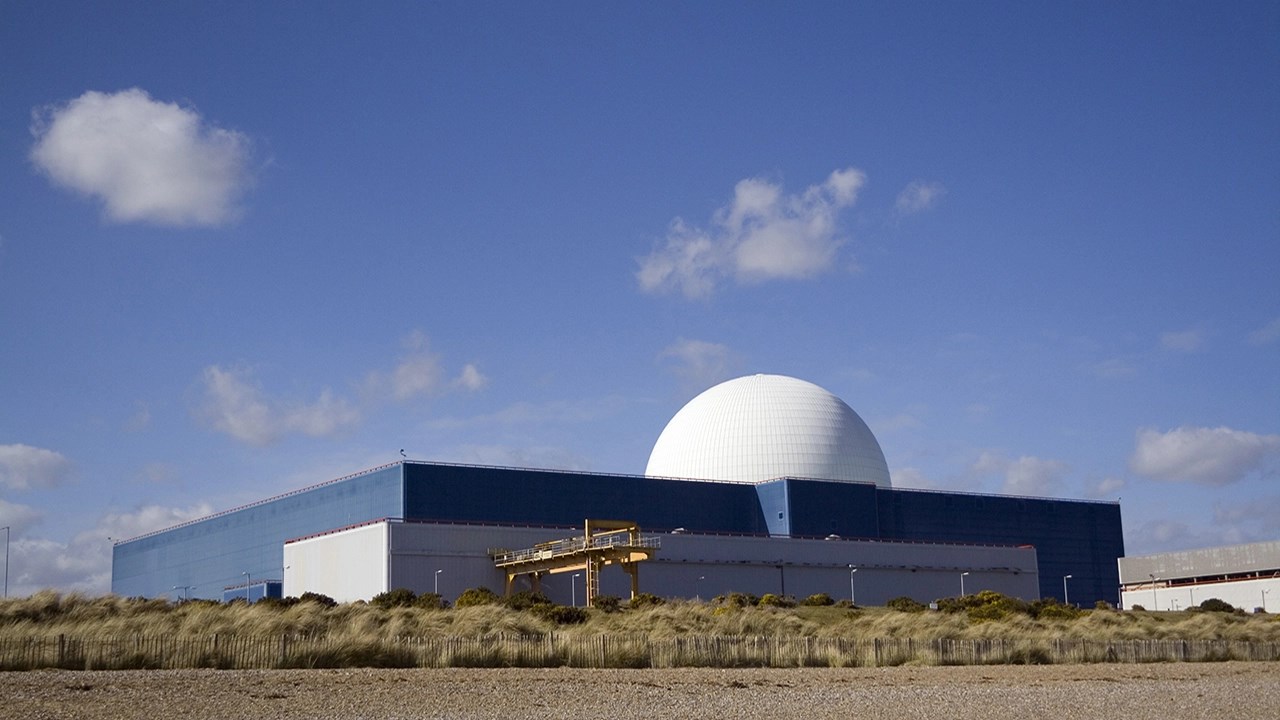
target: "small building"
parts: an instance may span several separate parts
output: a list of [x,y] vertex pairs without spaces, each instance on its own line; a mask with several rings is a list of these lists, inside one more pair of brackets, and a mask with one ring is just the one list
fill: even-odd
[[1210,599],[1218,599],[1248,611],[1280,612],[1280,540],[1122,558],[1118,560],[1122,607],[1128,609],[1138,606],[1155,611],[1184,610]]

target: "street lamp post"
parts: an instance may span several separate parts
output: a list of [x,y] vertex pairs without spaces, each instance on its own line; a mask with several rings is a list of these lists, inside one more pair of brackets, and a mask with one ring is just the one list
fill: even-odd
[[571,605],[576,607],[576,579],[580,577],[581,573],[574,573],[571,578]]
[[965,583],[964,578],[971,573],[966,571],[962,573],[960,577],[961,595],[962,599],[965,595]]
[[1067,580],[1072,578],[1074,576],[1072,574],[1068,574],[1063,577],[1064,601],[1064,605],[1070,605],[1069,601],[1068,588]]
[[849,564],[850,572],[851,605],[856,605],[856,597],[854,576],[858,569],[855,565]]
[[252,602],[251,593],[252,582],[252,578],[250,573],[246,571],[241,573],[247,578],[246,583],[246,602],[250,603]]
[[706,580],[705,576],[698,576],[695,586],[695,600],[700,601],[700,589],[702,581]]
[[434,594],[439,595],[439,576],[443,570],[438,568],[434,573],[434,581],[433,590]]
[[1260,592],[1262,592],[1262,610],[1264,613],[1267,612],[1266,603],[1266,599],[1267,595],[1270,591],[1270,589],[1264,589]]
[[1149,574],[1150,579],[1151,577],[1153,596],[1153,611],[1158,610],[1158,598],[1157,594],[1156,583],[1158,579],[1154,574]]

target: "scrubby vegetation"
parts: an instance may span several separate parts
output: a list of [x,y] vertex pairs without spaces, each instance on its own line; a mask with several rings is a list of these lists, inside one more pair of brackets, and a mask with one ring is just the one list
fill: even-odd
[[[159,666],[142,639],[161,638],[168,642],[213,640],[206,666],[224,666],[226,645],[247,638],[263,639],[291,667],[423,663],[426,656],[446,658],[438,662],[511,664],[581,662],[600,657],[615,667],[680,661],[681,655],[653,655],[673,641],[681,654],[698,653],[733,664],[778,663],[791,652],[804,654],[803,663],[832,664],[868,663],[891,664],[925,657],[927,662],[1040,662],[1065,656],[1081,662],[1124,658],[1106,643],[1166,643],[1156,659],[1218,659],[1233,656],[1227,651],[1190,651],[1187,642],[1238,642],[1273,645],[1280,660],[1280,616],[1244,614],[1217,600],[1183,612],[1083,610],[1048,599],[1027,602],[988,592],[939,600],[937,613],[911,598],[895,598],[882,608],[844,608],[820,594],[798,603],[790,597],[729,592],[708,602],[668,600],[644,594],[628,602],[600,597],[594,609],[556,605],[540,594],[524,592],[505,598],[477,587],[460,595],[453,605],[434,594],[392,589],[367,602],[339,604],[320,594],[248,605],[195,600],[185,602],[44,592],[29,597],[0,600],[0,643],[49,638],[118,642],[131,638],[134,667]],[[500,648],[513,639],[534,639],[535,653]]]

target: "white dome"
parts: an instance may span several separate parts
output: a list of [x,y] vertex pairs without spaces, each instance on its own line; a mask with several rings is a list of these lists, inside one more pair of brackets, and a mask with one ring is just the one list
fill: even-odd
[[672,418],[654,445],[645,474],[651,476],[754,482],[784,477],[811,478],[850,482],[871,482],[882,487],[891,486],[887,464],[879,444],[865,422],[842,400],[819,386],[791,377],[776,375],[753,375],[726,381],[697,395]]

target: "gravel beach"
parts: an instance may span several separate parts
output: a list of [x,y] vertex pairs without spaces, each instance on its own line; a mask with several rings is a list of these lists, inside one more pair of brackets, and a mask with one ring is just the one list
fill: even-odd
[[1123,718],[1130,720],[1185,718],[1280,718],[1280,663],[1227,663],[1188,664],[922,667],[822,669],[727,669],[623,670],[534,669],[179,671],[41,671],[0,673],[0,716],[33,720],[49,719],[262,718],[538,718],[840,718],[897,719],[918,718]]

